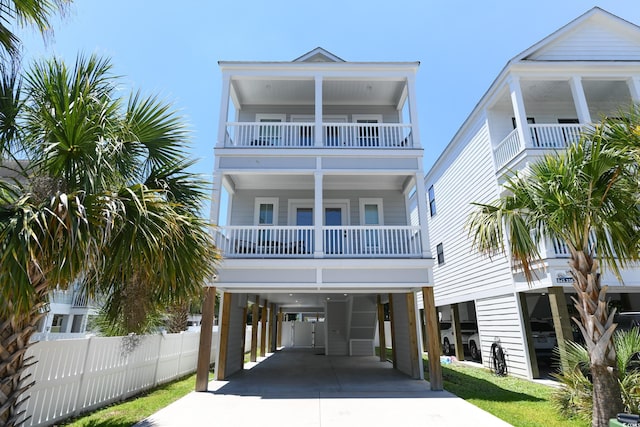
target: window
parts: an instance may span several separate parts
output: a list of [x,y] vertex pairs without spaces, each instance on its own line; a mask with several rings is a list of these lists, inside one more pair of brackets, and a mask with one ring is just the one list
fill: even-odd
[[435,200],[434,189],[433,185],[429,187],[428,192],[430,215],[433,217],[436,213],[436,207]]
[[[260,226],[272,226],[277,225],[278,205],[278,198],[255,198],[255,205],[254,224]],[[257,235],[258,243],[266,242],[272,240],[271,230],[267,230],[260,228]]]
[[440,265],[444,264],[445,260],[444,259],[443,244],[441,243],[439,243],[436,248],[438,264]]
[[[373,226],[382,225],[383,221],[382,198],[364,198],[359,200],[360,208],[360,220],[361,225]],[[379,250],[382,236],[380,236],[381,230],[373,228],[364,229],[364,241],[363,243],[366,250],[376,252]]]

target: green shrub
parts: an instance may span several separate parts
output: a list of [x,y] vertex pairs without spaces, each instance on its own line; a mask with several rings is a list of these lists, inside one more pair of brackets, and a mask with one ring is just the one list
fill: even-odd
[[[589,422],[592,418],[593,403],[592,398],[593,388],[589,366],[590,362],[588,350],[582,345],[567,340],[566,347],[563,351],[556,349],[556,358],[565,360],[565,367],[560,373],[552,375],[563,385],[552,394],[552,400],[557,410],[564,416],[568,418],[578,418]],[[640,328],[632,328],[631,330],[615,332],[614,340],[622,397],[626,412],[640,414],[640,359]]]

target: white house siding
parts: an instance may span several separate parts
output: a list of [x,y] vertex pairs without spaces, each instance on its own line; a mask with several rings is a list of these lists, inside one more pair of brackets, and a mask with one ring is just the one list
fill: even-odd
[[[288,223],[289,200],[300,199],[308,200],[313,206],[314,191],[296,190],[241,190],[236,193],[233,198],[232,208],[229,220],[229,225],[254,225],[255,198],[260,197],[275,197],[279,199],[278,225],[296,225]],[[359,198],[383,198],[383,205],[384,221],[385,225],[407,225],[406,206],[404,196],[400,191],[384,190],[324,190],[324,200],[349,200],[350,210],[348,217],[349,225],[360,225]]]
[[436,216],[429,217],[428,224],[432,255],[437,258],[437,245],[443,243],[445,264],[433,266],[436,305],[441,305],[472,300],[474,295],[483,294],[498,294],[512,290],[513,284],[509,262],[505,256],[495,256],[491,260],[477,253],[471,246],[472,241],[466,228],[469,213],[474,209],[471,202],[488,202],[498,197],[498,188],[495,175],[490,142],[486,123],[482,122],[471,133],[468,144],[443,169],[442,174],[427,182],[426,187],[434,186],[436,209]]
[[504,350],[509,374],[526,378],[531,377],[526,346],[526,341],[522,325],[520,306],[516,292],[488,298],[476,299],[477,324],[480,332],[481,350],[483,357],[483,365],[492,369],[493,359],[491,355],[491,347],[494,342],[499,340],[500,344]]
[[603,22],[600,17],[592,17],[589,21],[589,25],[582,25],[562,37],[554,43],[530,56],[529,58],[542,61],[565,60],[587,60],[591,61],[604,60],[640,60],[640,45],[637,35],[618,27],[614,28],[608,23]]

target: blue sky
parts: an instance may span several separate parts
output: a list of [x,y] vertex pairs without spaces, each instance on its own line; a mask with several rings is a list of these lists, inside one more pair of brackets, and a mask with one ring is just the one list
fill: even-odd
[[344,1],[326,0],[321,2],[281,1],[191,1],[179,2],[163,0],[75,0],[65,18],[54,24],[55,37],[46,44],[33,31],[23,30],[21,35],[25,44],[27,64],[31,58],[56,55],[72,62],[79,52],[99,54],[110,57],[126,85],[149,94],[157,93],[175,105],[186,118],[193,132],[192,153],[199,161],[195,167],[196,172],[211,176],[220,100],[221,77],[217,64],[218,60],[291,60],[319,46],[348,61],[421,61],[417,79],[418,109],[426,171],[434,162],[485,91],[509,59],[593,7],[598,6],[635,24],[640,24],[640,2],[636,0],[609,0],[596,3],[581,0],[555,1],[548,0],[422,1]]

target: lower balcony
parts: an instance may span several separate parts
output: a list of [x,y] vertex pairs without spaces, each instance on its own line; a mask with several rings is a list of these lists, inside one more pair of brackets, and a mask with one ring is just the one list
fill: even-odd
[[215,242],[224,257],[229,258],[311,258],[315,257],[330,258],[417,258],[422,257],[421,231],[419,226],[323,226],[321,230],[322,242],[316,249],[315,227],[311,226],[226,226],[215,229]]

